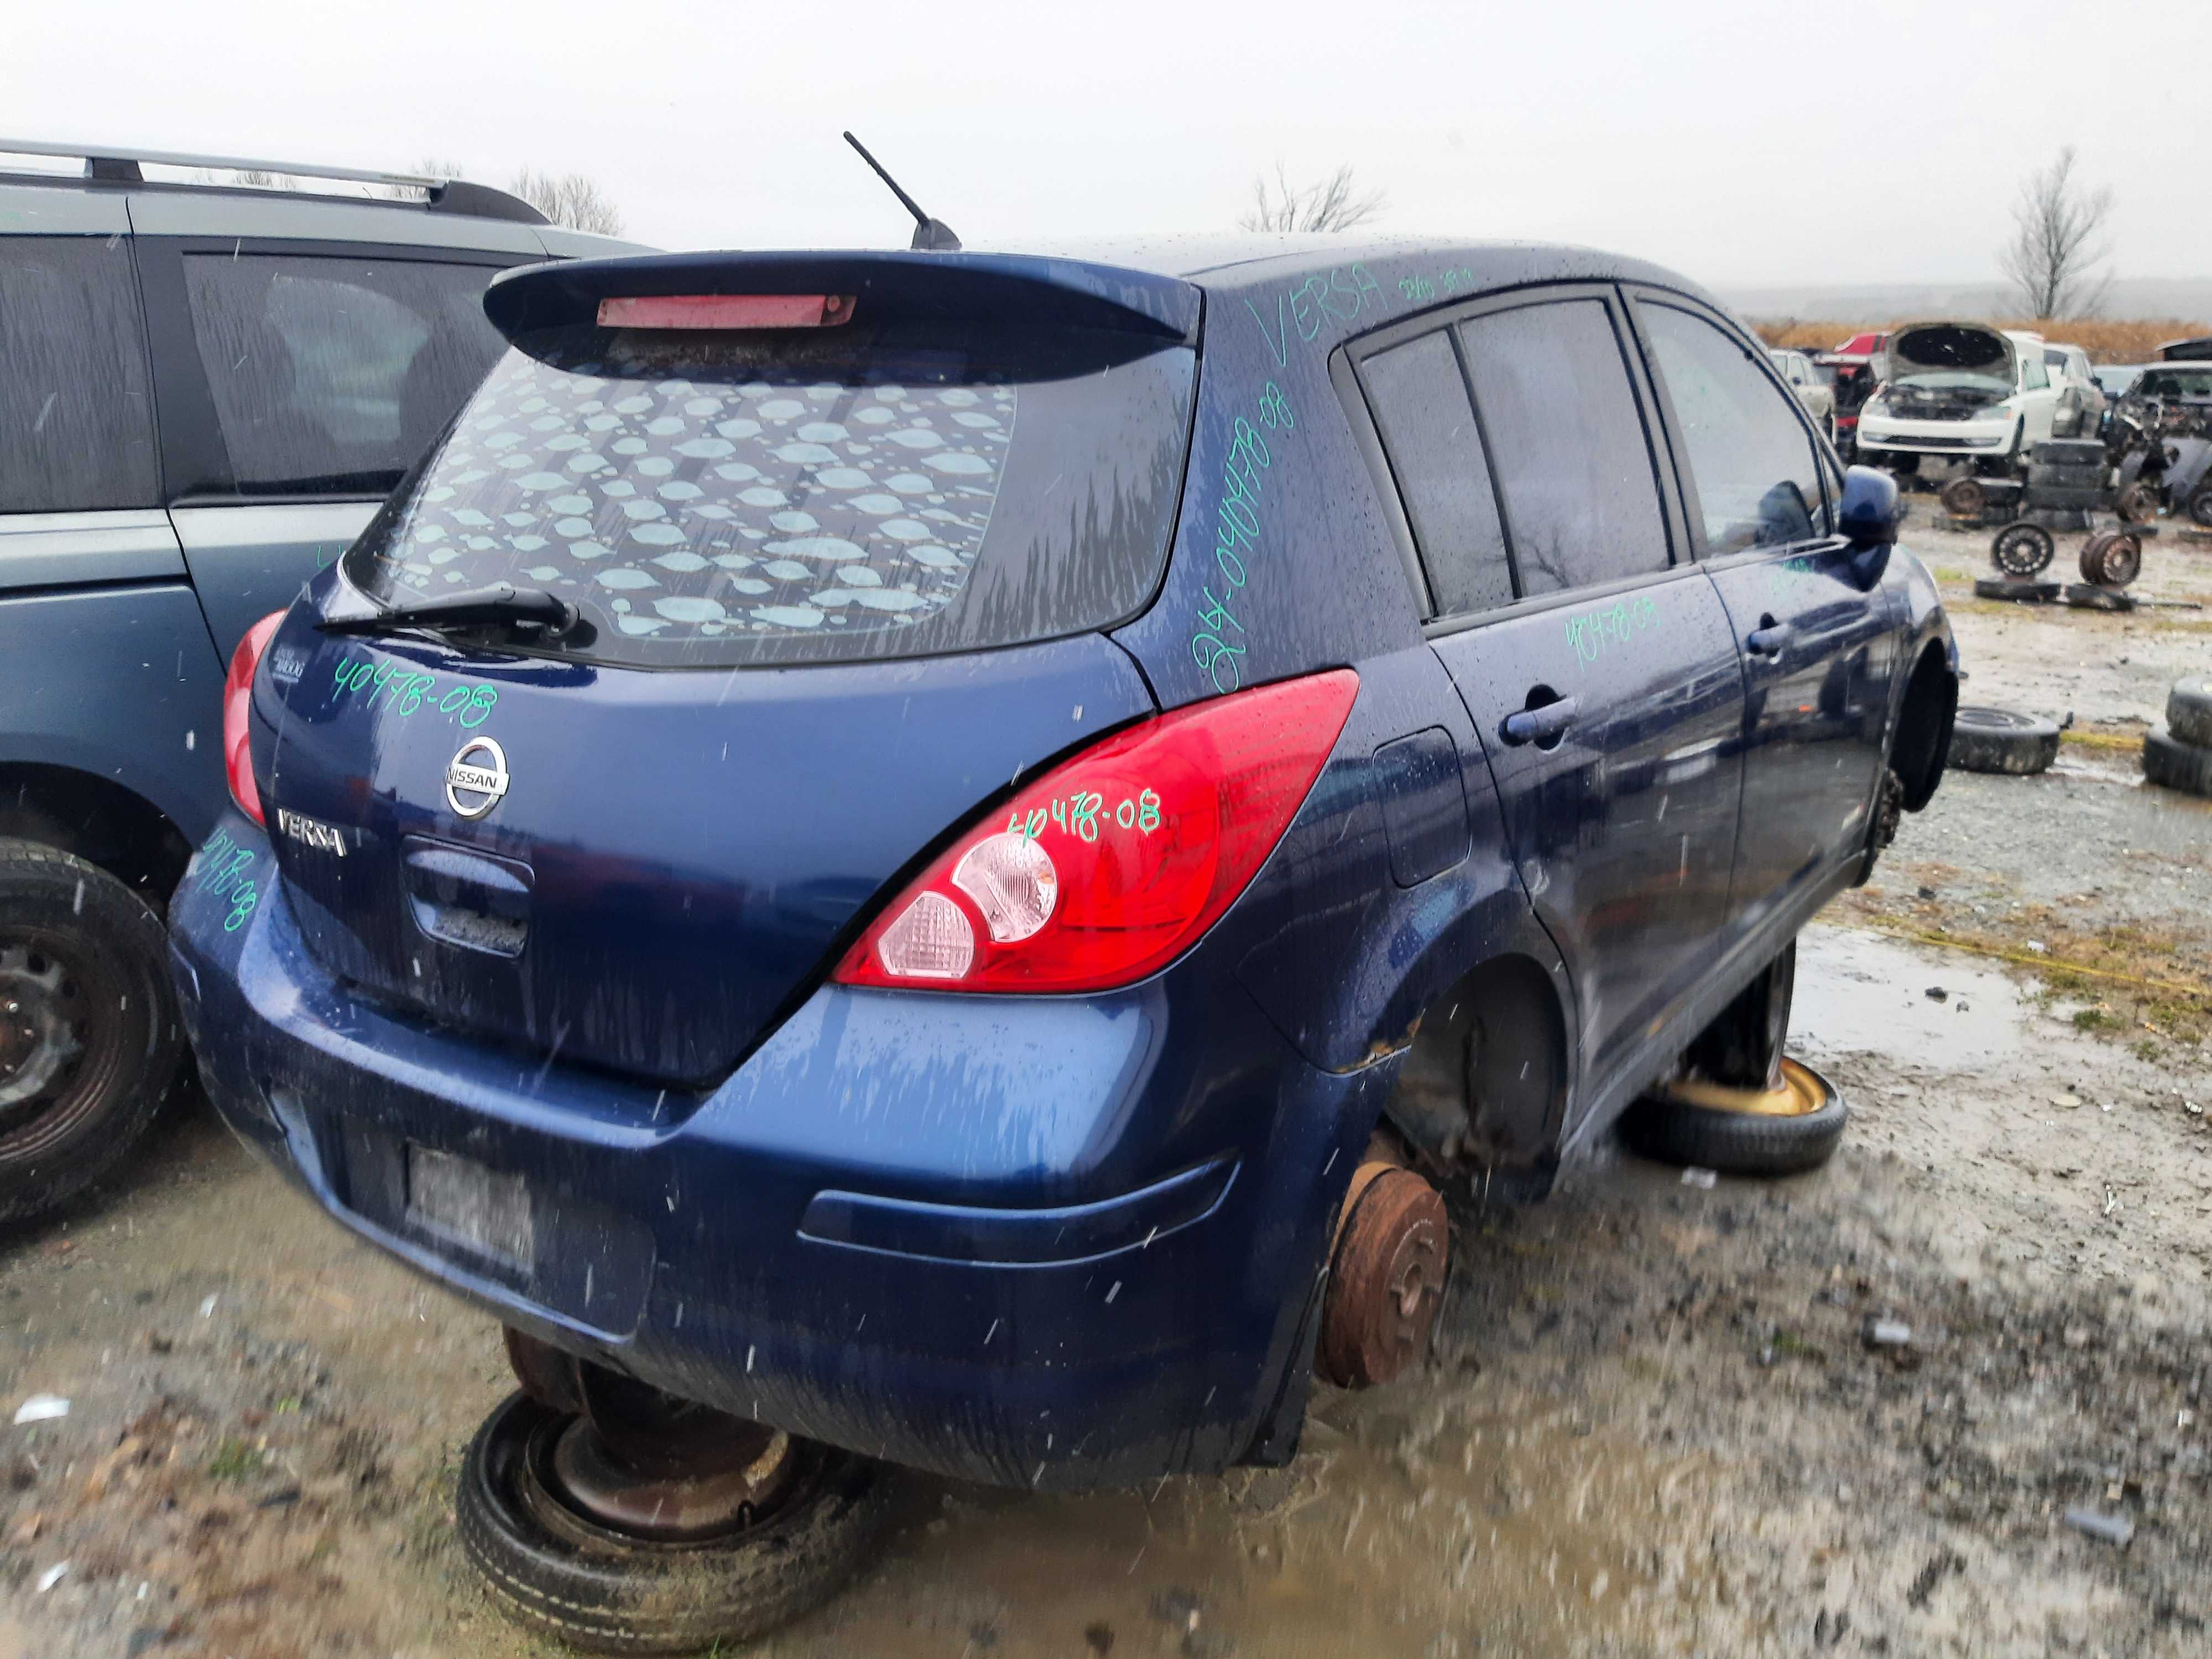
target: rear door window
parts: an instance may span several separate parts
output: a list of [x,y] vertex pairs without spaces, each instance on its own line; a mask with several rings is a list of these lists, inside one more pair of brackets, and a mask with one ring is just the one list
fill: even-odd
[[159,488],[149,377],[131,246],[125,236],[25,237],[0,237],[0,514],[56,513],[157,506]]
[[1608,307],[1601,300],[1556,301],[1481,315],[1459,325],[1500,495],[1521,592],[1525,597],[1595,585],[1662,571],[1669,565],[1669,550],[1644,428]]
[[1749,349],[1705,317],[1673,306],[1645,301],[1637,308],[1686,453],[1707,553],[1717,556],[1803,541],[1825,532],[1826,519],[1814,447],[1796,400],[1760,371]]
[[906,324],[715,335],[573,326],[526,337],[487,380],[423,473],[390,502],[343,563],[350,583],[381,604],[503,581],[547,588],[580,607],[592,635],[562,647],[565,654],[638,665],[712,665],[922,655],[1012,644],[1118,624],[1142,608],[1164,570],[1187,447],[1195,356],[1186,348],[1080,329]]
[[194,334],[240,494],[379,494],[392,488],[435,437],[496,359],[504,343],[481,313],[481,296],[496,267],[475,264],[318,256],[187,254],[183,264]]
[[1428,578],[1437,616],[1461,615],[1509,605],[1515,595],[1496,498],[1462,374],[1448,334],[1440,331],[1376,354],[1361,363],[1359,374]]

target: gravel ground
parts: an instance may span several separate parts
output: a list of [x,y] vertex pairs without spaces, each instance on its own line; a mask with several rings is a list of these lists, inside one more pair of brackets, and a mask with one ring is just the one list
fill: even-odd
[[[2212,810],[2141,785],[2125,747],[2071,742],[2044,779],[1952,778],[1864,889],[1805,937],[1795,1041],[1847,1091],[1856,1121],[1833,1164],[1790,1181],[1685,1187],[1674,1172],[1608,1150],[1530,1209],[1486,1208],[1455,1193],[1455,1273],[1434,1354],[1417,1376],[1358,1396],[1322,1390],[1292,1467],[1073,1499],[914,1482],[884,1561],[838,1601],[762,1644],[774,1656],[1391,1655],[2203,1654],[2212,1643],[2212,1486],[2207,1474],[2212,1352],[2212,1073],[2187,1000],[2077,969],[2203,986]],[[460,1446],[507,1385],[494,1328],[348,1239],[188,1107],[118,1181],[51,1224],[0,1240],[0,1411],[45,1393],[70,1399],[68,1416],[0,1429],[0,1656],[379,1655],[508,1659],[538,1650],[487,1607],[453,1540],[449,1491]],[[2076,731],[2109,741],[2157,717],[2166,683],[2212,659],[2207,612],[2020,612],[1966,598],[1987,538],[1911,532],[1957,605],[1972,700],[2076,715]],[[2212,599],[2212,556],[2161,538],[2141,586],[2162,598]],[[2124,1546],[2068,1524],[2075,1506],[2130,1525]],[[1908,1327],[1904,1343],[1869,1346],[1870,1317]]]

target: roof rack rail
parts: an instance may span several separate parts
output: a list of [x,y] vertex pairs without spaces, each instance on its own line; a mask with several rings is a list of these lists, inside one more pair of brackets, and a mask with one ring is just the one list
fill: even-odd
[[131,184],[145,182],[140,164],[248,172],[422,189],[428,210],[538,224],[550,222],[531,204],[508,192],[463,179],[238,157],[163,151],[131,147],[76,145],[0,138],[0,153],[83,159],[85,179],[102,182]]

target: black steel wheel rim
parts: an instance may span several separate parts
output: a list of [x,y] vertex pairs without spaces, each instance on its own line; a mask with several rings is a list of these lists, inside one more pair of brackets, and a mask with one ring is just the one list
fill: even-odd
[[76,939],[41,928],[0,927],[0,1162],[40,1158],[98,1110],[114,1080],[129,1065],[128,984]]
[[1999,532],[1992,545],[1992,559],[1997,567],[2009,574],[2021,577],[2033,577],[2048,566],[2055,555],[2056,541],[2039,526],[2015,525]]

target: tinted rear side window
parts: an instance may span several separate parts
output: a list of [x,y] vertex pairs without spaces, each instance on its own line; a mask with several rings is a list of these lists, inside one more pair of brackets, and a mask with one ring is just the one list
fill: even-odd
[[1515,594],[1491,477],[1458,361],[1448,336],[1441,331],[1369,357],[1360,367],[1360,375],[1411,524],[1439,617],[1464,614],[1509,605]]
[[1759,370],[1747,349],[1707,319],[1676,307],[1646,302],[1638,310],[1685,444],[1709,552],[1716,555],[1803,541],[1825,532],[1826,515],[1813,443],[1792,398]]
[[214,396],[221,432],[241,494],[380,493],[392,487],[441,429],[496,359],[504,343],[481,313],[481,298],[495,268],[474,264],[284,255],[235,257],[227,254],[186,256],[185,272],[197,343]]
[[159,490],[149,380],[130,242],[118,237],[0,237],[0,514],[67,512],[157,506]]
[[525,339],[485,383],[422,477],[389,506],[346,557],[346,577],[380,603],[503,580],[548,588],[578,605],[596,633],[574,655],[644,665],[728,665],[930,654],[1016,643],[1107,626],[1135,614],[1164,569],[1187,445],[1194,359],[1188,349],[1079,330],[898,325],[705,336],[574,327]]
[[1460,325],[1504,508],[1522,592],[1528,596],[1593,585],[1664,569],[1670,559],[1644,432],[1620,348],[1606,306],[1596,299],[1544,303],[1480,316]]

